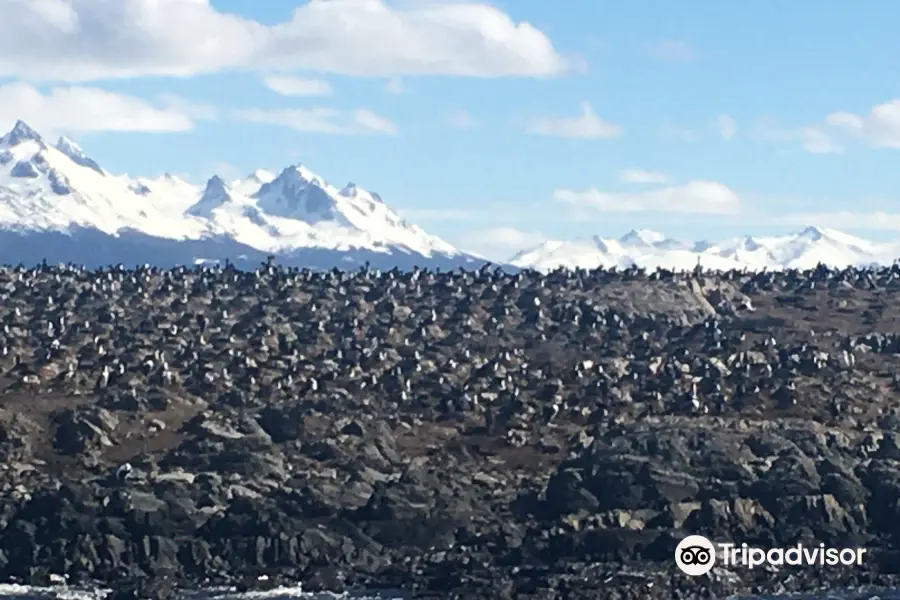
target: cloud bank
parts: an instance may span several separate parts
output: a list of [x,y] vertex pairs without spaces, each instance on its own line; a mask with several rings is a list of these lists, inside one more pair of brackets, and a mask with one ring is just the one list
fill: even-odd
[[0,20],[4,25],[4,35],[0,37],[0,76],[35,81],[85,82],[94,80],[148,76],[184,77],[227,70],[292,69],[371,77],[406,75],[449,75],[482,77],[554,75],[568,70],[567,61],[557,53],[548,37],[527,22],[516,22],[498,8],[474,2],[462,3],[416,2],[397,9],[380,0],[310,0],[296,8],[289,20],[269,26],[235,14],[219,11],[206,0],[6,0],[0,3]]

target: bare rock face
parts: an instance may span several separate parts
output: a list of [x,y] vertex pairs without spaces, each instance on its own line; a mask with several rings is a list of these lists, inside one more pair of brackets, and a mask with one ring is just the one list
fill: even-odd
[[9,461],[26,460],[33,456],[33,440],[40,435],[40,425],[19,413],[0,409],[0,451],[6,459],[8,465]]
[[59,453],[65,455],[77,455],[85,453],[91,450],[98,450],[116,445],[111,436],[118,425],[118,418],[112,413],[100,407],[89,407],[81,409],[64,409],[52,416],[55,423],[54,449]]
[[[892,583],[900,544],[895,525],[900,517],[900,338],[900,269],[752,273],[586,272],[577,273],[427,272],[315,272],[266,266],[256,270],[0,268],[0,561],[0,580],[40,582],[62,571],[73,581],[99,580],[117,589],[116,598],[169,598],[177,587],[222,583],[246,588],[298,579],[311,591],[391,588],[436,598],[598,599],[710,597]],[[796,544],[867,547],[869,559],[862,568],[792,570],[790,577],[759,571],[714,571],[691,580],[672,569],[674,547],[688,533],[766,548]]]

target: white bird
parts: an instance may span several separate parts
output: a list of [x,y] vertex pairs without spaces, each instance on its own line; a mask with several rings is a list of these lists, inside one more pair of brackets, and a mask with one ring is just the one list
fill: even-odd
[[108,366],[104,365],[103,369],[100,376],[98,380],[98,387],[104,387],[108,385],[110,376],[110,371]]

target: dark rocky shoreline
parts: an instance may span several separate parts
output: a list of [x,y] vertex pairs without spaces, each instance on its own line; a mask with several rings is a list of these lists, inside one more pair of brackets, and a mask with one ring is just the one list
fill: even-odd
[[[624,272],[555,273],[317,273],[262,267],[256,271],[44,268],[0,270],[0,384],[0,580],[44,584],[53,573],[117,588],[116,598],[164,598],[178,588],[237,583],[247,588],[300,580],[309,591],[397,588],[421,598],[520,599],[688,598],[895,585],[900,566],[900,316],[900,268],[772,273],[687,274]],[[869,548],[864,570],[808,568],[781,572],[715,570],[695,579],[676,571],[672,555],[678,540],[690,533],[766,547],[805,543]],[[126,463],[132,468],[124,482],[116,473]]]

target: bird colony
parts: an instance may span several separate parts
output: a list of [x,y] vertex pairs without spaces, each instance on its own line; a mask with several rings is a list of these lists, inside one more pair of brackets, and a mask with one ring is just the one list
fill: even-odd
[[[900,541],[900,379],[897,375],[900,350],[900,268],[713,273],[629,270],[559,271],[313,271],[266,264],[258,268],[86,269],[70,266],[4,267],[0,278],[0,581],[113,586],[116,598],[174,598],[181,590],[219,584],[253,587],[300,581],[308,591],[395,590],[428,598],[489,599],[592,599],[723,597],[729,594],[812,590],[821,586],[890,585]],[[761,571],[722,572],[691,579],[674,571],[673,548],[688,533],[765,547],[802,543],[867,547],[872,558],[862,570],[810,569],[780,578]]]

